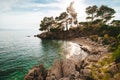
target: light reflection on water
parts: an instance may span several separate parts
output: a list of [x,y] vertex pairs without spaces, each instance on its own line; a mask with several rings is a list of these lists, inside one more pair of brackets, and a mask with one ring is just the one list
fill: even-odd
[[85,59],[85,57],[89,54],[85,52],[84,52],[78,44],[71,42],[67,41],[66,43],[65,41],[65,45],[64,43],[62,47],[63,49],[63,50],[61,54],[65,56],[66,59],[72,59],[81,60]]

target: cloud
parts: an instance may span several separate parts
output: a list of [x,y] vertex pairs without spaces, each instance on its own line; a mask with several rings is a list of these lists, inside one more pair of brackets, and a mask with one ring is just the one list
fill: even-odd
[[7,0],[9,1],[5,0],[0,0],[0,12],[8,11],[12,9],[12,5],[14,5],[17,1],[18,0],[12,1],[14,0]]
[[[2,1],[0,0],[0,29],[1,27],[4,28],[32,28],[34,26],[35,28],[35,26],[39,27],[40,21],[40,17],[41,19],[44,15],[45,17],[45,10],[40,10],[43,9],[44,9],[48,7],[49,9],[53,7],[49,7],[52,6],[57,6],[54,3],[47,5],[39,3],[40,4],[36,3],[31,3],[31,0],[25,0],[25,1],[23,0],[4,0]],[[24,3],[22,2],[24,1]],[[48,9],[47,11],[49,11]]]
[[[54,16],[54,17],[59,15],[61,12],[66,11],[66,9],[69,5],[71,1],[74,1],[72,0],[55,0],[51,3],[49,0],[45,0],[45,1],[49,1],[50,2],[44,2],[46,3],[40,2],[37,1],[39,0],[4,0],[2,1],[0,0],[0,26],[2,27],[23,28],[31,28],[35,27],[39,28],[40,20],[45,16]],[[81,14],[77,17],[83,19],[81,18],[85,15],[84,13],[84,9],[85,5],[81,2],[84,0],[74,0],[75,2],[74,6],[76,10],[76,12],[80,12],[77,14]]]
[[[65,9],[69,6],[70,2],[75,1],[74,5],[73,5],[75,9],[76,13],[77,12],[79,21],[85,21],[86,14],[85,12],[85,8],[87,7],[93,2],[93,3],[97,1],[90,0],[92,1],[89,5],[88,5],[87,1],[89,0],[0,0],[0,27],[19,28],[37,28],[38,30],[41,19],[43,19],[44,16],[52,16],[54,17],[59,16],[60,13],[67,10]],[[117,15],[118,17],[120,11],[117,9],[119,9],[117,5],[115,8],[117,11],[116,17]],[[95,4],[98,4],[98,0],[97,3]],[[102,0],[101,2],[103,2]]]

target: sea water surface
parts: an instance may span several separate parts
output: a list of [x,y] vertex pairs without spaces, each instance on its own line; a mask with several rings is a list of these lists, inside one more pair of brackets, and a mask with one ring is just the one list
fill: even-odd
[[48,68],[54,63],[54,60],[67,58],[76,59],[83,59],[85,58],[87,54],[82,50],[81,49],[79,45],[68,41],[60,40],[41,40],[40,38],[34,37],[34,35],[40,33],[36,30],[0,30],[0,80],[23,80],[25,75],[33,66],[41,64],[44,64],[45,67]]
[[60,54],[62,50],[61,51],[61,46],[63,43],[62,41],[52,40],[42,40],[36,37],[34,37],[34,35],[40,33],[34,30],[0,30],[0,80],[23,80],[25,75],[28,71],[30,69],[35,65],[44,64],[46,68],[50,67],[54,61],[55,59],[59,59],[60,58]]

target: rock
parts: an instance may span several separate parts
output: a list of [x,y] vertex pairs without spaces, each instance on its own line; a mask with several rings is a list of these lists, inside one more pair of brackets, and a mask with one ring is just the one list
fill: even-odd
[[69,77],[69,80],[75,80],[75,74],[71,74]]
[[84,80],[94,80],[92,77],[88,76],[86,76]]
[[24,78],[24,80],[45,80],[47,75],[47,69],[46,71],[43,65],[38,65],[40,66],[33,67]]
[[75,75],[76,80],[78,78],[80,78],[80,72],[75,71],[77,72],[74,73]]
[[93,66],[96,68],[100,68],[101,67],[100,64],[96,63],[93,63]]
[[120,73],[117,73],[114,77],[115,80],[120,80]]
[[80,47],[82,50],[88,53],[90,53],[90,51],[85,47]]
[[34,35],[34,37],[37,37],[37,35]]
[[100,61],[105,61],[110,57],[106,56],[104,56],[100,58]]
[[[56,80],[54,79],[60,80],[58,79],[62,80],[73,80],[74,78],[78,78],[79,76],[79,72],[80,70],[77,71],[75,67],[76,64],[75,63],[73,60],[67,60],[69,59],[62,61],[56,61],[52,67],[52,68],[48,70],[48,75],[46,79],[49,80]],[[66,77],[64,78],[61,77]],[[79,63],[79,65],[80,65],[80,64]],[[79,67],[79,66],[78,65],[78,67]],[[68,78],[69,78],[70,79],[68,79]]]
[[64,61],[62,66],[63,72],[64,77],[68,77],[69,75],[74,74],[76,70],[75,67],[75,62],[71,60],[68,60]]
[[64,77],[60,79],[58,80],[70,80],[69,77]]
[[84,61],[83,59],[83,63],[81,67],[82,67],[83,70],[86,66],[88,66],[90,62],[88,62],[87,57]]
[[54,76],[53,75],[58,79],[61,79],[59,78],[63,77],[63,73],[62,66],[63,62],[61,61],[56,61],[52,67],[48,72],[49,77],[50,76]]
[[52,32],[43,32],[42,34],[38,34],[37,37],[44,39],[52,39],[53,36],[51,35],[53,35]]
[[108,66],[107,72],[111,74],[112,76],[116,73],[117,73],[119,69],[118,68],[116,64],[111,65],[109,68]]
[[37,35],[37,37],[41,38],[42,39],[67,39],[79,37],[78,33],[74,33],[77,32],[72,29],[71,29],[67,31],[56,31],[44,32],[42,33]]
[[92,73],[90,69],[83,69],[82,72],[83,75],[86,76],[92,76]]
[[98,55],[89,55],[87,59],[89,62],[97,62],[100,58],[102,56]]
[[96,76],[100,77],[98,78],[101,79],[106,75],[104,73],[100,73]]
[[54,74],[52,75],[47,77],[46,80],[58,80]]
[[117,67],[118,67],[120,73],[120,63],[117,63]]
[[68,80],[66,79],[70,80],[73,80],[80,77],[80,73],[79,75],[80,69],[81,69],[84,62],[84,60],[77,62],[73,61],[75,60],[68,59],[67,60],[61,61],[56,61],[52,67],[52,68],[48,70],[48,75],[46,79],[49,80],[56,80],[54,79],[60,80],[58,79],[63,80]]
[[89,65],[85,66],[84,69],[91,69],[91,65],[95,63],[90,62]]
[[84,60],[82,60],[78,61],[75,65],[75,70],[79,72],[80,72],[81,69],[83,69]]
[[89,53],[95,55],[99,54],[100,51],[94,50],[93,50]]

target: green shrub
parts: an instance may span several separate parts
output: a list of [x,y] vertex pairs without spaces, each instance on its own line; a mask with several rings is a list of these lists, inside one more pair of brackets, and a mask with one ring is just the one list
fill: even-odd
[[98,35],[90,35],[89,38],[93,41],[97,42],[98,40]]
[[110,47],[116,47],[114,46],[118,43],[116,43],[116,38],[114,37],[112,37],[107,34],[105,34],[103,38],[103,44],[106,45],[110,45]]
[[120,45],[117,50],[114,51],[112,55],[115,60],[115,62],[119,63],[120,61]]
[[117,37],[119,44],[120,42],[120,32],[119,35]]

